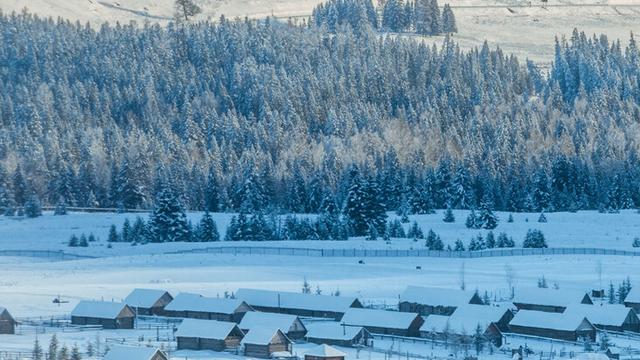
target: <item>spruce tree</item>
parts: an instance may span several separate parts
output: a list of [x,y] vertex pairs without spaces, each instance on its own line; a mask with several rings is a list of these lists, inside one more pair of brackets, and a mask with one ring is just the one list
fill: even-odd
[[36,337],[33,348],[32,353],[32,360],[44,360],[42,347],[41,346],[38,338]]
[[38,217],[42,215],[42,211],[41,204],[39,198],[37,194],[33,193],[24,205],[24,212],[26,216],[30,218],[34,218]]
[[119,234],[118,233],[116,226],[113,224],[112,224],[109,231],[107,241],[111,243],[115,242],[119,242],[121,238]]
[[70,360],[82,360],[82,358],[79,349],[77,345],[74,345],[72,348],[70,358]]
[[448,3],[444,5],[442,13],[442,32],[447,33],[455,33],[458,31],[455,16],[449,4]]
[[443,219],[443,221],[447,223],[451,223],[455,222],[455,217],[451,208],[451,207],[448,206],[446,210],[445,215]]
[[207,210],[204,214],[199,224],[198,229],[198,240],[201,242],[212,242],[220,240],[220,236],[215,222]]
[[185,213],[178,198],[168,186],[163,186],[163,188],[157,196],[154,210],[150,218],[148,226],[152,242],[165,242],[190,241],[190,230]]
[[523,248],[547,248],[546,240],[543,234],[540,230],[534,229],[529,229],[526,235],[525,239],[523,243]]
[[220,194],[219,196],[220,188],[217,178],[214,172],[210,170],[207,180],[205,191],[205,210],[211,212],[216,212],[220,211]]
[[49,346],[48,349],[48,359],[46,360],[57,360],[58,351],[59,345],[58,340],[56,334],[53,334],[50,340]]

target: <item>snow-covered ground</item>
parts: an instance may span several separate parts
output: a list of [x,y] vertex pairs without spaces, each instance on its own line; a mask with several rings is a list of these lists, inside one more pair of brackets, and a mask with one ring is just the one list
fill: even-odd
[[[33,219],[0,217],[0,250],[63,250],[70,253],[97,256],[108,256],[146,254],[159,254],[176,251],[216,246],[254,246],[349,249],[425,249],[422,241],[415,242],[409,239],[394,239],[388,243],[382,240],[372,241],[361,239],[352,239],[348,241],[285,241],[151,244],[134,246],[126,243],[115,243],[112,248],[108,248],[107,237],[109,228],[113,223],[120,229],[126,218],[132,221],[138,216],[147,218],[149,214],[73,213],[63,216],[55,216],[48,212],[41,217]],[[634,210],[629,210],[616,214],[604,214],[593,211],[583,211],[576,213],[545,213],[548,223],[537,223],[539,213],[513,213],[513,223],[506,222],[510,214],[498,212],[499,226],[493,230],[496,237],[501,231],[514,238],[517,247],[521,245],[528,229],[539,229],[544,233],[550,247],[582,247],[631,250],[633,239],[640,236],[640,214]],[[456,222],[447,224],[442,220],[444,211],[440,210],[434,214],[409,216],[411,221],[417,221],[425,234],[431,229],[441,236],[445,244],[453,244],[458,238],[468,245],[472,237],[482,233],[485,237],[487,230],[466,229],[464,223],[469,211],[454,211]],[[83,233],[96,235],[100,240],[91,244],[88,248],[71,248],[66,245],[72,234],[79,235]],[[233,213],[214,214],[214,218],[223,237]],[[200,220],[202,213],[193,212],[187,215],[194,224]],[[395,214],[390,213],[389,219],[397,218]],[[404,224],[407,229],[411,224]]]
[[[485,39],[492,47],[499,46],[507,53],[514,53],[520,57],[534,60],[545,66],[553,59],[554,37],[569,36],[574,28],[593,34],[604,34],[613,39],[619,39],[626,45],[631,32],[640,32],[640,2],[636,0],[550,0],[543,6],[540,0],[442,0],[441,3],[450,2],[456,15],[459,32],[453,37],[464,49],[480,46]],[[0,9],[5,12],[20,11],[24,8],[42,16],[64,17],[73,21],[90,22],[94,24],[136,21],[141,24],[147,21],[165,23],[172,18],[174,0],[0,0]],[[320,0],[200,0],[203,13],[197,17],[202,20],[219,18],[222,14],[230,18],[240,17],[261,18],[268,16],[289,17],[307,17]],[[440,43],[442,37],[414,37],[421,40]]]
[[[368,303],[395,305],[400,292],[408,285],[419,285],[458,288],[463,268],[466,288],[489,292],[497,297],[507,293],[506,268],[512,268],[516,287],[532,287],[543,274],[550,283],[557,282],[561,289],[587,289],[599,286],[600,281],[597,270],[599,263],[603,270],[602,284],[618,283],[628,276],[632,276],[640,271],[640,262],[634,258],[619,257],[571,256],[470,259],[392,258],[368,259],[364,265],[353,258],[318,258],[263,256],[242,256],[194,254],[190,255],[153,255],[127,256],[60,262],[39,262],[26,259],[0,258],[3,270],[0,274],[0,304],[6,306],[19,319],[68,315],[77,302],[82,299],[99,299],[120,301],[135,287],[166,289],[173,293],[186,291],[215,296],[244,287],[300,291],[304,277],[315,287],[319,286],[326,294],[339,289],[343,296],[358,296]],[[25,351],[30,348],[35,337],[35,330],[25,325],[17,336],[0,335],[0,350]],[[156,331],[137,330],[133,331],[100,331],[101,340],[125,339],[127,343],[136,343],[142,335],[142,343],[155,339]],[[394,350],[415,353],[445,355],[448,350],[424,344],[391,344],[388,340],[375,345],[386,349],[394,345]],[[68,330],[57,335],[70,346],[76,343],[82,347],[89,341],[95,341],[98,331],[74,332]],[[187,353],[180,355],[190,358],[238,358],[233,355]],[[47,342],[49,334],[57,329],[41,328],[39,336],[40,341]],[[540,350],[549,351],[550,342],[539,342]],[[58,305],[51,301],[58,296],[69,303]],[[170,337],[169,330],[160,330],[160,337]],[[383,358],[383,354],[373,353],[372,358]],[[366,350],[358,356],[369,358]],[[529,346],[537,345],[535,341],[527,340]],[[556,343],[554,349],[562,347]],[[351,353],[355,359],[355,349]]]

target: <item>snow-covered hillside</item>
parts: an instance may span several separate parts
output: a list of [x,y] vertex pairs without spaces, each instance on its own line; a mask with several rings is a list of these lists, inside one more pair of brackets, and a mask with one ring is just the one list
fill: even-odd
[[[146,217],[146,214],[75,213],[63,216],[55,216],[49,212],[36,219],[0,217],[0,250],[63,250],[73,253],[100,256],[143,254],[157,254],[174,251],[215,246],[270,246],[283,247],[369,249],[416,249],[425,248],[422,241],[415,242],[409,239],[394,239],[388,243],[382,240],[368,241],[360,238],[347,241],[289,241],[151,244],[135,246],[125,243],[115,243],[112,248],[107,248],[107,236],[111,224],[121,227],[126,217],[132,221],[138,216]],[[538,223],[538,213],[512,213],[514,223],[508,223],[509,213],[496,213],[500,220],[498,227],[493,231],[495,235],[504,232],[515,240],[516,246],[520,246],[528,229],[539,229],[545,234],[549,247],[591,247],[613,249],[632,249],[633,238],[640,236],[640,214],[630,209],[617,214],[603,214],[593,211],[583,211],[576,213],[545,213],[548,223]],[[443,211],[439,210],[436,214],[410,216],[410,222],[416,221],[425,233],[432,230],[442,237],[444,243],[452,245],[459,239],[468,245],[472,237],[482,234],[486,236],[487,230],[467,229],[464,223],[469,211],[454,211],[456,222],[447,224],[443,220]],[[87,248],[68,248],[67,243],[71,234],[95,234],[100,240],[92,244]],[[232,214],[221,213],[213,215],[223,238]],[[203,213],[192,212],[187,215],[193,224],[197,224]],[[389,219],[397,218],[395,214],[389,213]],[[407,229],[412,224],[404,224]]]
[[[633,0],[551,0],[543,6],[539,0],[528,1],[520,0],[449,0],[452,6],[457,19],[459,31],[454,37],[464,49],[480,46],[485,39],[492,47],[499,46],[508,53],[514,53],[523,59],[527,58],[538,61],[545,65],[553,59],[553,42],[555,36],[570,36],[574,28],[597,34],[604,34],[613,39],[620,39],[626,43],[631,32],[640,30],[640,2]],[[90,22],[94,24],[136,21],[141,24],[148,21],[166,24],[173,17],[173,0],[0,0],[0,9],[5,12],[20,11],[25,8],[32,12],[42,16],[62,17],[73,21]],[[274,16],[282,18],[295,17],[307,17],[320,0],[200,0],[203,13],[197,17],[201,20],[218,18],[223,14],[229,18],[242,17],[259,18]],[[442,37],[415,37],[421,40],[441,42]]]

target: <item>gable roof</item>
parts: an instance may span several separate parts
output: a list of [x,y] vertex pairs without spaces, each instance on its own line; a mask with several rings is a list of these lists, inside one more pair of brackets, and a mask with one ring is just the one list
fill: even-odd
[[568,331],[574,331],[580,327],[584,320],[589,321],[582,314],[562,313],[554,313],[538,311],[519,310],[509,324],[515,326],[530,327],[544,329]]
[[269,326],[278,328],[285,333],[289,332],[296,322],[304,329],[306,329],[304,325],[297,316],[293,315],[275,313],[257,312],[247,312],[240,322],[239,327],[243,329],[263,328]]
[[172,311],[191,311],[211,313],[230,314],[234,314],[237,309],[242,306],[243,301],[235,299],[204,297],[198,294],[184,293],[179,293],[165,308],[165,310]]
[[104,360],[150,360],[159,350],[156,348],[151,347],[147,347],[119,346],[114,346],[104,355]]
[[146,308],[150,308],[154,306],[167,292],[163,290],[150,289],[146,289],[136,288],[125,298],[124,302],[128,305],[133,307]]
[[7,309],[3,307],[0,307],[0,316],[5,315],[11,320],[15,321],[14,319]]
[[326,344],[322,344],[318,346],[311,349],[305,353],[305,355],[317,357],[325,357],[323,358],[332,357],[345,357],[346,354]]
[[282,336],[289,341],[290,341],[286,335],[281,330],[274,327],[270,327],[262,327],[251,329],[243,339],[242,338],[241,344],[267,345],[271,343],[272,339],[278,335]]
[[84,300],[79,302],[73,310],[70,316],[110,319],[116,319],[122,311],[128,308],[132,312],[131,317],[133,317],[133,312],[127,305],[123,303],[100,301],[88,301]]
[[632,287],[630,291],[627,295],[624,301],[624,302],[635,303],[640,303],[640,286],[634,286],[636,287]]
[[495,307],[497,306],[479,305],[468,304],[457,308],[451,316],[445,316],[431,315],[426,318],[425,322],[421,328],[421,331],[430,331],[443,332],[446,328],[450,332],[456,334],[460,334],[464,333],[469,334],[473,333],[478,325],[485,331],[491,323],[498,322],[509,310],[505,308]]
[[632,309],[620,304],[597,304],[593,305],[585,304],[579,304],[575,305],[572,305],[567,308],[564,313],[569,314],[576,314],[573,316],[585,316],[592,324],[608,326],[619,326],[623,325],[630,313],[637,318],[637,316]]
[[351,325],[398,329],[408,329],[414,321],[414,320],[420,316],[416,313],[414,313],[370,309],[350,308],[344,315],[341,321],[342,324]]
[[227,338],[234,330],[239,331],[242,335],[242,332],[234,322],[225,322],[212,320],[184,319],[179,326],[175,336],[179,337],[202,338],[206,339],[223,340]]
[[460,306],[469,304],[476,292],[453,289],[429,287],[408,286],[400,297],[400,301],[433,306]]
[[306,325],[308,331],[305,337],[309,338],[333,340],[350,341],[354,339],[360,332],[365,331],[363,327],[359,326],[350,326],[342,325],[338,322],[331,321],[310,323]]
[[514,299],[511,301],[515,304],[519,303],[526,304],[544,305],[551,306],[565,307],[572,304],[580,304],[585,296],[590,297],[586,291],[577,291],[562,289],[538,288],[519,288],[515,290]]
[[244,300],[250,305],[260,307],[283,308],[343,313],[358,299],[355,298],[322,295],[316,295],[288,292],[282,292],[265,290],[249,289],[239,289],[235,294],[237,298]]

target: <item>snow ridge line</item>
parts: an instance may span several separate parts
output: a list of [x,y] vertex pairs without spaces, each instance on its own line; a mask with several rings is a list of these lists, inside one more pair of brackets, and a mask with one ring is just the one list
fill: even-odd
[[394,249],[324,249],[302,248],[262,247],[240,246],[227,247],[220,246],[168,252],[164,254],[194,254],[201,253],[243,255],[268,255],[322,257],[423,257],[456,258],[474,258],[499,257],[553,255],[606,255],[640,257],[640,251],[594,248],[527,248],[495,249],[475,251],[439,251],[423,249],[406,250]]
[[23,257],[46,258],[52,260],[66,261],[67,260],[94,259],[98,257],[93,256],[65,253],[67,252],[61,251],[39,250],[0,250],[0,256],[15,257]]

